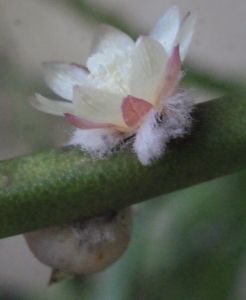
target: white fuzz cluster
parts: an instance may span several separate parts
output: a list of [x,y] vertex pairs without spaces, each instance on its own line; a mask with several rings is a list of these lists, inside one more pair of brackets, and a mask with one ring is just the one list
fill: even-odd
[[[24,234],[27,243],[34,255],[43,263],[50,266],[56,270],[55,277],[62,272],[69,274],[87,274],[101,271],[122,256],[126,249],[131,239],[132,221],[132,217],[131,208],[128,207],[119,211],[113,211],[94,217],[82,220],[61,226],[47,228]],[[52,283],[56,281],[53,273]]]
[[89,130],[84,130],[75,128],[72,134],[72,136],[69,142],[69,145],[78,145],[82,151],[86,152],[92,155],[93,158],[98,159],[102,159],[106,157],[111,154],[121,141],[122,137],[121,133],[114,130],[108,129],[106,133],[104,129],[93,129],[93,133]]
[[144,165],[148,165],[152,159],[156,159],[160,157],[164,153],[166,145],[172,138],[181,137],[189,130],[191,124],[191,120],[190,113],[193,108],[194,101],[190,96],[189,98],[187,91],[183,91],[174,95],[173,97],[169,98],[162,110],[166,114],[161,114],[153,108],[145,117],[145,119],[140,127],[136,135],[135,140],[133,144],[133,148],[137,155],[140,161]]
[[185,133],[191,124],[189,115],[193,104],[191,99],[186,92],[180,92],[178,87],[181,76],[182,78],[181,64],[187,53],[192,38],[196,15],[189,13],[180,21],[178,6],[172,6],[158,21],[148,36],[140,36],[135,42],[126,34],[108,25],[100,25],[92,43],[91,53],[85,67],[74,63],[68,64],[59,62],[45,63],[44,68],[45,81],[52,90],[67,101],[57,101],[46,98],[38,94],[30,100],[31,104],[38,109],[47,113],[63,116],[75,127],[75,129],[69,144],[79,145],[82,150],[88,152],[97,158],[101,158],[123,145],[130,145],[143,165],[147,165],[162,155],[169,140]]

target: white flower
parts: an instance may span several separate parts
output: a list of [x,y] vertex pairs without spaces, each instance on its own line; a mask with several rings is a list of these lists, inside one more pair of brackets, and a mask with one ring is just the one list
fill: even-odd
[[149,36],[140,36],[135,43],[131,38],[124,33],[108,25],[100,25],[93,41],[90,56],[85,67],[72,63],[72,64],[53,62],[44,64],[44,71],[45,81],[52,90],[67,101],[57,101],[46,98],[38,94],[31,99],[31,104],[44,112],[66,117],[69,122],[76,127],[70,144],[78,144],[82,149],[99,156],[106,153],[120,143],[131,140],[133,148],[142,164],[146,165],[150,163],[152,159],[160,157],[164,150],[166,144],[171,138],[184,134],[190,124],[189,115],[192,105],[192,101],[186,93],[178,91],[177,86],[182,75],[180,68],[181,64],[185,57],[192,37],[195,20],[195,15],[188,13],[181,23],[177,6],[173,6],[157,22]]

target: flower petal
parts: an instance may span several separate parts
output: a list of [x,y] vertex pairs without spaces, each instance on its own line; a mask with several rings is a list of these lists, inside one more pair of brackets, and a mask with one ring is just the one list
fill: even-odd
[[75,86],[74,89],[73,104],[74,102],[74,111],[76,111],[76,115],[81,118],[87,120],[94,122],[101,123],[107,123],[114,124],[118,126],[126,127],[125,123],[122,116],[121,111],[122,95],[116,94],[90,86]]
[[146,101],[145,100],[136,98],[130,95],[129,95],[123,99],[121,109],[122,109],[122,113],[125,123],[130,127],[131,127],[138,124],[142,118],[146,115],[153,106],[153,105]]
[[73,63],[69,64],[60,62],[47,62],[43,64],[43,71],[46,84],[58,95],[67,100],[71,100],[73,93],[73,86],[81,84],[88,83],[88,72],[86,68],[77,64]]
[[70,102],[61,101],[49,99],[42,96],[38,94],[36,94],[35,97],[29,97],[29,101],[31,105],[35,107],[37,109],[44,112],[60,116],[63,116],[65,112],[66,113],[74,113],[73,104]]
[[179,46],[173,47],[173,51],[170,57],[166,66],[164,79],[163,82],[163,86],[159,89],[157,105],[164,100],[172,93],[178,82],[181,76],[181,70],[180,72],[181,62],[179,52]]
[[107,128],[111,128],[116,126],[112,124],[102,123],[98,123],[89,121],[78,117],[72,114],[66,113],[64,114],[69,123],[74,126],[80,129],[92,129]]
[[177,35],[179,29],[180,23],[180,19],[178,7],[177,5],[174,5],[159,19],[151,32],[149,36],[156,40],[160,42],[166,50],[169,55],[171,54],[175,39]]
[[121,31],[111,26],[104,24],[100,24],[98,27],[93,39],[91,49],[91,54],[94,54],[98,52],[102,52],[105,48],[110,47],[114,47],[119,49],[126,50],[134,46],[134,42],[128,35]]
[[143,99],[155,105],[156,95],[156,90],[163,76],[164,71],[168,58],[168,56],[165,50],[160,43],[152,39],[153,38],[143,36],[138,39],[132,54],[132,67],[131,72],[132,72],[129,85],[130,89],[130,94],[137,98]]
[[188,13],[182,22],[181,25],[180,29],[175,42],[175,45],[179,44],[180,54],[181,60],[182,62],[185,58],[187,54],[188,50],[192,37],[194,31],[194,27],[196,19],[196,14],[192,13]]

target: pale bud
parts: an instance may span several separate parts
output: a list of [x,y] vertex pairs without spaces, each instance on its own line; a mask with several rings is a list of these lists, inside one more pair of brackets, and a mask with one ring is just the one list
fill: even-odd
[[131,208],[130,207],[117,211],[113,211],[96,216],[60,226],[47,228],[23,234],[32,252],[37,258],[41,262],[52,267],[53,271],[50,283],[56,282],[61,278],[63,273],[72,274],[88,274],[98,272],[104,269],[120,258],[125,251],[130,241],[132,226],[132,219]]

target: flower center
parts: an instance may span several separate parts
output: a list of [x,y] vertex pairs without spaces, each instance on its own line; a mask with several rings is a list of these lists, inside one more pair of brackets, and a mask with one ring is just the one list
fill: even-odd
[[129,80],[130,74],[129,70],[131,67],[130,52],[130,48],[126,51],[121,50],[114,47],[106,47],[103,52],[96,53],[89,58],[87,62],[87,66],[90,72],[89,78],[97,88],[101,89],[105,89],[115,93],[124,95],[129,94]]

